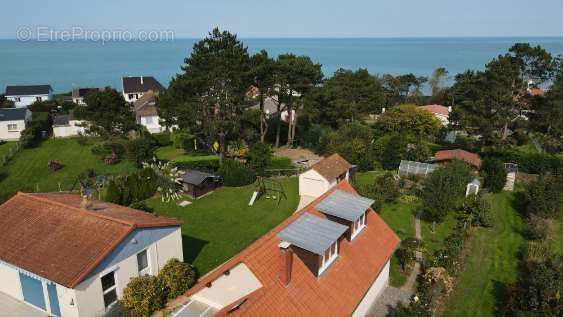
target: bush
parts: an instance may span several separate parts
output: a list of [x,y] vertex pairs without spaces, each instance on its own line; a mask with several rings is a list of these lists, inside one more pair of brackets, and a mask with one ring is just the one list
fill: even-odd
[[174,166],[182,170],[189,170],[193,169],[202,171],[215,172],[220,169],[219,158],[217,157],[209,157],[206,156],[202,159],[196,159],[188,161],[173,162]]
[[163,132],[161,133],[153,134],[153,136],[155,139],[159,147],[160,146],[167,146],[172,144],[171,132]]
[[123,292],[122,302],[123,306],[131,316],[147,317],[164,306],[166,297],[166,289],[159,279],[154,276],[146,275],[143,276],[132,278]]
[[123,156],[125,152],[125,148],[124,141],[107,141],[109,142],[105,142],[94,145],[91,149],[92,154],[105,158],[107,156],[112,154],[116,154],[119,158]]
[[270,145],[259,142],[252,145],[248,153],[247,162],[251,168],[260,173],[262,173],[269,164],[273,156],[273,152]]
[[158,276],[166,290],[168,299],[173,299],[185,293],[189,288],[195,284],[196,280],[196,273],[193,267],[189,264],[181,262],[176,259],[170,259],[161,270]]
[[236,187],[251,184],[255,181],[256,177],[255,173],[250,169],[240,162],[235,160],[230,159],[226,159],[223,163],[223,165],[219,168],[218,173],[222,177],[224,185],[227,186]]
[[140,165],[141,163],[149,161],[154,158],[154,152],[156,148],[156,144],[154,139],[146,137],[142,137],[128,142],[126,146],[127,154],[128,159],[135,162]]
[[39,139],[38,132],[35,128],[32,127],[28,127],[21,132],[20,141],[21,145],[22,144],[23,148],[29,148],[34,146],[38,143]]
[[121,195],[120,190],[115,181],[114,180],[110,180],[106,189],[105,200],[108,202],[118,204],[121,202]]
[[386,145],[382,154],[380,158],[381,165],[384,169],[391,170],[398,168],[399,164],[402,159],[406,158],[407,142],[403,136],[399,135],[393,135],[390,139]]
[[319,150],[320,154],[327,155],[338,153],[350,163],[358,165],[359,170],[364,171],[373,169],[373,165],[376,160],[376,154],[373,147],[373,134],[371,128],[358,123],[351,123],[342,126],[336,131],[328,129],[324,130],[319,142]]
[[534,214],[529,214],[526,219],[526,232],[530,239],[544,240],[550,237],[552,230],[552,220],[538,216]]
[[488,153],[487,156],[491,157],[495,157],[505,162],[510,162],[518,164],[519,171],[534,174],[542,174],[548,172],[556,172],[563,169],[563,157],[542,153],[524,153],[516,151],[506,151],[504,152],[496,152]]
[[106,194],[105,199],[106,201],[126,206],[145,200],[153,196],[156,192],[158,186],[155,171],[149,168],[145,168],[131,175],[118,177],[110,181],[106,190]]
[[193,149],[194,147],[194,143],[195,137],[187,131],[182,131],[178,130],[171,134],[171,141],[175,148],[179,149],[183,149],[184,151],[188,151]]
[[385,203],[389,203],[396,202],[400,195],[399,188],[397,183],[391,174],[386,174],[381,176],[376,177],[373,183],[368,185],[362,190],[362,194],[367,197],[372,199],[376,202],[374,204],[375,208],[380,208]]
[[501,160],[494,158],[488,158],[484,160],[482,168],[482,173],[484,177],[484,187],[488,188],[491,192],[498,193],[503,189],[506,182],[507,173]]
[[563,204],[563,187],[561,182],[553,177],[543,176],[528,185],[527,189],[524,195],[524,206],[526,214],[534,214],[538,216],[550,218],[556,217],[559,213]]
[[55,171],[60,170],[63,166],[59,161],[55,160],[49,160],[48,163],[48,168],[53,171]]

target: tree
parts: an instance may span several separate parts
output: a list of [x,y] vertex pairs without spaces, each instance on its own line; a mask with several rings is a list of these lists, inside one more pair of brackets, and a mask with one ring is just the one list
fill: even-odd
[[432,96],[435,97],[439,95],[442,92],[444,81],[449,73],[446,68],[442,67],[441,67],[434,70],[431,76],[428,80],[428,84],[429,84],[431,88]]
[[203,137],[208,145],[218,141],[220,158],[222,163],[227,153],[227,147],[229,140],[239,127],[241,114],[248,106],[244,95],[251,83],[250,60],[247,50],[234,34],[215,28],[208,36],[194,45],[191,55],[185,59],[185,64],[182,68],[183,72],[173,79],[168,92],[159,97],[159,104],[164,118],[168,125],[176,123],[181,128],[187,128],[193,133]]
[[463,161],[454,160],[445,167],[437,169],[424,180],[423,184],[424,188],[421,193],[421,197],[425,214],[429,219],[441,222],[448,212],[455,210],[463,201],[467,184],[471,181],[473,177],[470,171],[470,167]]
[[516,43],[508,50],[517,61],[520,67],[521,80],[526,83],[533,81],[534,85],[538,85],[552,79],[555,68],[555,61],[550,53],[538,45],[538,46],[533,47],[528,43]]
[[6,95],[0,94],[0,108],[13,108],[15,107],[15,103],[13,101],[9,100],[4,96]]
[[263,144],[265,141],[265,137],[268,131],[268,122],[264,108],[264,103],[266,98],[273,93],[274,83],[274,77],[275,63],[273,59],[269,57],[267,51],[263,50],[251,57],[251,64],[252,68],[251,72],[252,76],[253,84],[258,90],[258,96],[260,112],[260,139]]
[[362,191],[363,195],[374,200],[374,208],[380,209],[384,203],[389,203],[396,202],[400,195],[399,188],[392,174],[387,174],[376,177],[373,183],[366,186]]
[[380,161],[381,165],[384,169],[391,170],[398,168],[401,160],[402,160],[406,157],[407,149],[407,141],[405,135],[401,134],[393,134],[385,146],[383,153],[381,154]]
[[550,138],[557,139],[563,134],[563,74],[558,76],[544,98],[536,98],[535,101],[536,106],[535,111],[532,115],[533,128],[537,131],[543,133]]
[[272,159],[273,153],[272,149],[271,149],[270,145],[262,143],[254,143],[251,147],[248,153],[247,163],[248,163],[250,167],[259,172],[263,172]]
[[421,111],[417,109],[415,105],[401,105],[396,107],[395,107],[380,116],[374,126],[376,133],[383,135],[396,133],[413,136],[418,139],[423,139],[434,140],[437,136],[442,126],[440,122],[430,113],[426,111]]
[[546,176],[541,176],[539,179],[529,184],[524,195],[524,206],[526,214],[534,214],[538,216],[552,218],[556,217],[560,213],[563,202],[563,186],[560,180],[558,180],[554,177]]
[[[277,96],[278,108],[278,121],[276,135],[276,147],[279,147],[280,137],[281,114],[284,109],[288,113],[287,121],[289,126],[288,130],[287,147],[293,146],[295,135],[295,129],[297,121],[297,111],[301,104],[302,99],[315,85],[319,84],[323,77],[320,64],[314,64],[308,56],[298,56],[291,54],[284,54],[277,57],[275,69],[275,91]],[[283,110],[281,107],[282,104],[286,106]]]
[[375,153],[372,145],[373,139],[372,132],[369,127],[356,122],[343,125],[336,131],[329,129],[323,130],[319,143],[318,149],[321,154],[325,155],[329,155],[334,153],[338,153],[349,162],[358,165],[359,170],[371,170],[376,159]]
[[88,93],[84,99],[87,106],[77,108],[76,115],[90,122],[89,128],[91,132],[106,136],[117,136],[122,135],[131,130],[135,127],[135,120],[129,106],[121,94],[115,90],[108,87],[101,91],[93,91]]
[[506,181],[507,173],[505,168],[503,162],[495,158],[485,159],[481,170],[484,176],[484,186],[492,192],[497,193],[503,190]]

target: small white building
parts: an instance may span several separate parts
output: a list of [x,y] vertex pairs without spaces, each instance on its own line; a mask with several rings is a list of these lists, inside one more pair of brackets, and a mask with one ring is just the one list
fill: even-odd
[[53,126],[52,124],[53,132],[53,136],[56,138],[60,138],[76,136],[86,134],[87,122],[83,120],[77,120],[74,116],[73,111],[67,114],[56,115],[53,119]]
[[0,206],[0,292],[17,300],[54,316],[72,317],[77,316],[101,316],[121,298],[124,290],[131,278],[143,275],[156,275],[169,259],[176,258],[183,261],[181,222],[172,218],[158,217],[148,213],[104,202],[87,200],[76,194],[61,193],[28,194],[19,193]]
[[15,141],[20,139],[21,133],[26,127],[28,122],[30,122],[32,118],[32,113],[26,108],[0,108],[0,140],[7,141]]
[[136,76],[134,77],[123,77],[122,80],[123,96],[127,102],[134,102],[141,98],[146,92],[151,91],[157,94],[166,89],[152,76]]
[[52,95],[53,91],[50,85],[32,85],[28,86],[7,86],[5,94],[6,98],[14,102],[16,108],[21,108],[26,107],[36,102],[39,102],[52,100]]
[[101,91],[103,89],[97,88],[81,88],[77,87],[72,89],[72,102],[80,106],[86,106],[86,103],[84,102],[84,98],[88,93],[97,91]]
[[418,109],[430,112],[431,113],[441,122],[443,126],[447,126],[449,123],[449,115],[451,111],[451,107],[446,107],[441,105],[433,104],[431,105],[419,106]]
[[150,133],[158,133],[162,132],[166,130],[166,128],[160,124],[160,117],[159,117],[156,105],[156,96],[157,94],[152,91],[148,91],[140,98],[134,102],[134,110],[137,124],[139,124],[147,128]]
[[350,172],[353,166],[339,155],[338,154],[334,154],[315,164],[307,171],[299,175],[299,192],[300,196],[306,196],[315,198],[320,196],[336,185],[338,183],[343,180],[349,181],[350,177]]

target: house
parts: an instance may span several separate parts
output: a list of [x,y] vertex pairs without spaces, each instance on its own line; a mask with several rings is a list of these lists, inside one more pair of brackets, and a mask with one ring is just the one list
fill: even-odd
[[61,138],[75,136],[85,134],[87,122],[83,120],[78,120],[74,117],[74,113],[72,111],[68,114],[63,114],[55,115],[53,119],[53,126],[52,124],[53,132],[53,136],[56,138]]
[[359,196],[347,181],[343,181],[293,215],[221,266],[199,280],[195,286],[185,293],[189,300],[177,313],[175,317],[211,316],[365,316],[369,308],[387,286],[389,282],[390,259],[401,240],[370,207],[373,201]]
[[26,108],[0,108],[0,140],[8,141],[12,141],[19,140],[22,132],[26,127],[28,122],[30,122],[32,118],[32,113]]
[[195,170],[188,170],[180,177],[178,181],[182,184],[183,191],[189,195],[193,198],[197,198],[202,196],[208,193],[213,191],[221,185],[219,177],[215,175]]
[[[266,97],[264,100],[264,104],[263,106],[264,112],[267,118],[271,118],[278,113],[278,103],[275,97]],[[286,105],[282,103],[280,106],[281,112],[281,119],[288,124],[289,120],[289,110],[285,109]],[[255,104],[249,108],[255,110],[260,110],[260,104],[258,100]],[[292,120],[296,120],[296,111],[292,110],[293,115]]]
[[447,126],[449,123],[449,114],[451,111],[451,107],[446,107],[441,105],[433,104],[432,105],[418,106],[417,109],[430,112],[431,113],[441,122],[443,126]]
[[50,85],[32,85],[30,86],[7,86],[5,94],[6,98],[14,102],[16,108],[26,107],[36,102],[47,101],[52,100],[52,95],[53,91]]
[[82,106],[86,106],[86,103],[84,102],[84,98],[88,93],[92,92],[101,91],[101,89],[99,88],[84,88],[74,87],[72,91],[72,102],[73,102],[78,105]]
[[122,297],[123,291],[131,278],[147,274],[156,275],[169,259],[176,258],[183,261],[182,250],[181,222],[172,218],[158,217],[148,213],[109,203],[90,200],[75,194],[65,193],[19,193],[0,206],[0,282],[0,292],[53,316],[101,316]]
[[307,196],[317,198],[341,181],[345,180],[349,181],[352,175],[350,175],[353,170],[353,166],[345,160],[339,155],[336,153],[316,163],[307,171],[299,175],[299,192],[300,196]]
[[135,77],[123,77],[122,82],[123,96],[127,102],[134,102],[143,96],[146,92],[151,91],[157,94],[165,89],[154,77],[150,76],[137,76]]
[[139,124],[147,128],[150,133],[159,133],[164,131],[167,129],[165,127],[160,125],[160,117],[159,117],[156,105],[156,98],[157,94],[151,90],[148,90],[144,95],[134,102],[134,110],[137,124]]
[[472,166],[475,170],[479,170],[481,166],[481,160],[478,154],[473,153],[460,149],[455,149],[453,150],[444,150],[436,152],[432,160],[434,162],[440,165],[446,164],[455,159],[464,161]]

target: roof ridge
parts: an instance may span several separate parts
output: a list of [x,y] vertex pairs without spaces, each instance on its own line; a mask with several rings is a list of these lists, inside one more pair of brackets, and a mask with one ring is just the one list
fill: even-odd
[[73,210],[82,212],[95,217],[111,221],[132,227],[133,229],[137,227],[137,224],[133,222],[129,222],[124,220],[115,218],[107,215],[103,215],[99,213],[93,212],[89,210],[83,209],[56,201],[49,199],[45,197],[40,197],[40,195],[30,193],[18,192],[17,195],[21,195],[38,200],[43,202],[61,206],[62,207],[69,208]]

